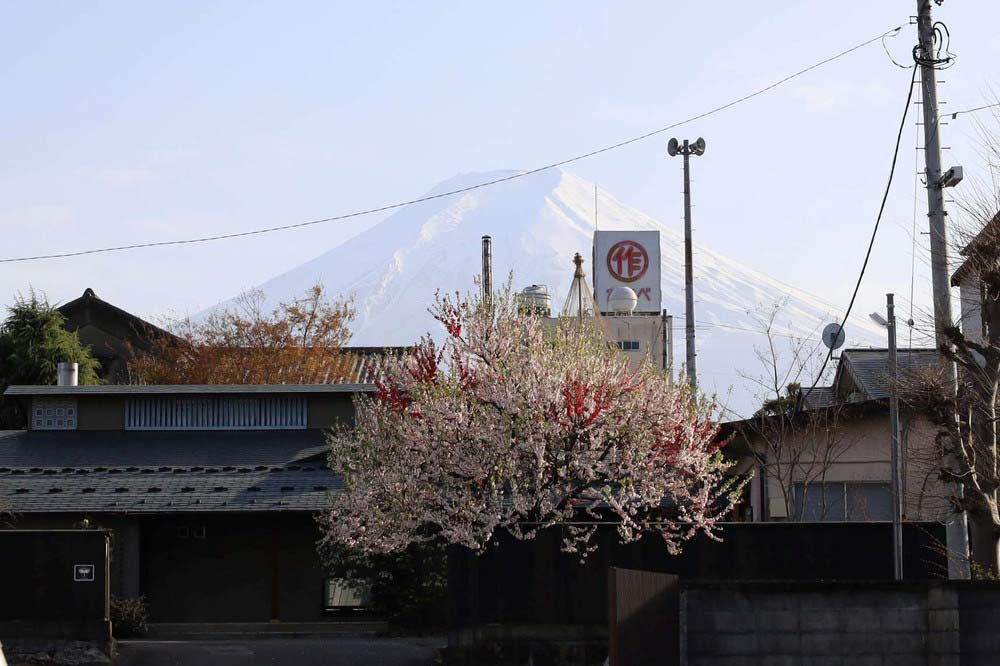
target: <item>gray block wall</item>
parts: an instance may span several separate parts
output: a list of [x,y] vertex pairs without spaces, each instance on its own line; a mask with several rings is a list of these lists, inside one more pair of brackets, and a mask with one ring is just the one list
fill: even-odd
[[805,664],[820,666],[846,665],[869,666],[975,666],[1000,664],[1000,587],[994,585],[915,583],[704,583],[688,582],[683,587],[681,605],[682,662],[694,666],[785,666]]

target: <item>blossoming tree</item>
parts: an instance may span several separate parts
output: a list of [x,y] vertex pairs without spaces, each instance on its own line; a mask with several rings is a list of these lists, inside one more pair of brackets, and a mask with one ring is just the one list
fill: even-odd
[[332,468],[342,476],[345,487],[324,519],[325,540],[371,554],[398,551],[415,542],[433,538],[481,550],[499,529],[529,539],[540,529],[564,524],[564,550],[587,554],[597,524],[615,524],[621,540],[630,542],[648,531],[660,534],[671,552],[679,551],[683,542],[700,532],[712,535],[716,522],[730,510],[742,487],[725,473],[730,466],[713,442],[718,429],[711,419],[711,405],[672,383],[652,362],[633,373],[624,355],[609,344],[593,320],[545,320],[534,314],[520,311],[510,288],[489,298],[438,297],[432,313],[448,332],[441,346],[426,336],[410,353],[384,362],[374,396],[358,397],[355,424],[330,435]]

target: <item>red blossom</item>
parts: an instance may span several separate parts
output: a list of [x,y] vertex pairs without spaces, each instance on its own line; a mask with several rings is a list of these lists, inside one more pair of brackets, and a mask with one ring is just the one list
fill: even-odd
[[409,373],[414,380],[419,383],[431,383],[437,378],[438,368],[438,358],[433,348],[429,345],[422,345],[416,347],[413,352],[414,365],[410,369]]
[[[588,383],[575,379],[569,379],[565,384],[561,392],[567,419],[571,422],[578,419],[580,427],[585,428],[592,426],[603,413],[612,406],[607,388],[603,385],[599,385],[593,390]],[[571,424],[564,422],[564,426]]]
[[413,400],[407,392],[394,385],[387,385],[377,378],[375,381],[376,391],[376,398],[381,401],[386,402],[396,411],[404,411],[412,404]]

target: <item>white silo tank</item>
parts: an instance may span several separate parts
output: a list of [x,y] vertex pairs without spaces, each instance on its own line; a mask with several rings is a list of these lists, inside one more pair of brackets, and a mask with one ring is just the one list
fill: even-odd
[[550,316],[551,310],[551,298],[545,285],[536,285],[525,287],[517,296],[517,300],[519,307],[529,312],[539,314],[546,317]]
[[625,286],[617,286],[611,292],[608,298],[608,310],[614,314],[623,315],[631,315],[638,303],[638,297],[634,290]]

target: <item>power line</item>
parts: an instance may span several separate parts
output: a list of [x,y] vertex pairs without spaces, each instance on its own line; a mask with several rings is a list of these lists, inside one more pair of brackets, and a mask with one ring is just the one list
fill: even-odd
[[455,195],[517,179],[556,168],[630,145],[658,135],[678,127],[715,114],[750,100],[811,71],[845,56],[885,37],[899,32],[903,26],[898,26],[879,35],[806,67],[751,93],[678,122],[592,151],[525,171],[462,188],[377,207],[315,220],[240,232],[176,240],[136,243],[76,251],[7,258],[0,259],[0,263],[9,263],[71,257],[136,249],[192,244],[232,239],[300,228],[384,212],[428,201]]
[[[887,181],[882,199],[868,246],[856,283],[854,290],[841,325],[841,330],[850,316],[866,270],[891,188],[898,158],[901,141],[912,98],[918,67],[914,67],[909,85],[904,109],[897,134],[893,156]],[[808,391],[804,395],[808,396],[818,383],[832,356],[834,350],[831,346],[821,367]]]

